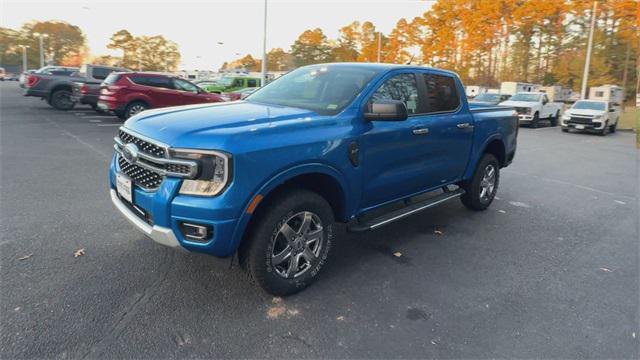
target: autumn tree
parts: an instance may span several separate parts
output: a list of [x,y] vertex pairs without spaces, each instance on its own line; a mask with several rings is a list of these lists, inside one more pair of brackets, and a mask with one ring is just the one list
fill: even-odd
[[294,43],[291,48],[291,54],[294,58],[294,62],[296,66],[300,66],[331,61],[331,49],[328,43],[328,41],[321,29],[317,28],[312,30],[307,30],[302,33]]
[[280,48],[271,49],[267,55],[267,71],[285,71],[291,69],[293,65],[293,59],[292,55],[286,52]]
[[177,44],[166,39],[162,35],[148,36],[133,36],[126,30],[121,30],[113,34],[107,47],[113,49],[119,49],[123,51],[122,60],[122,66],[133,69],[151,71],[176,71],[180,61],[180,55]]

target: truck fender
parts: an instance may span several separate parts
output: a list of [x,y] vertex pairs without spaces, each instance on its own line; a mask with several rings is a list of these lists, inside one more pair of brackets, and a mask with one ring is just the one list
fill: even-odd
[[495,133],[487,138],[482,144],[481,146],[477,147],[474,151],[471,156],[471,160],[468,165],[464,175],[463,180],[466,180],[471,178],[480,159],[485,152],[490,143],[495,140],[503,141],[501,134]]
[[[262,199],[266,197],[275,189],[287,181],[301,175],[318,173],[330,176],[339,184],[342,190],[344,204],[348,204],[349,200],[346,197],[348,187],[342,173],[329,165],[321,163],[308,163],[294,166],[274,175],[247,199],[242,212],[236,224],[229,246],[228,253],[232,253],[237,250],[243,237],[248,224],[253,214],[249,209],[250,206],[257,207]],[[256,198],[261,199],[255,204],[253,204]]]

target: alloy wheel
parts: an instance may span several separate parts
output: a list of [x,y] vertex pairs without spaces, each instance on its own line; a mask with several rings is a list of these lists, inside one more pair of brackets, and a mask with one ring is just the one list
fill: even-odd
[[292,216],[283,223],[277,233],[271,251],[271,264],[276,273],[283,278],[295,278],[301,276],[310,269],[318,258],[322,249],[324,240],[324,230],[322,222],[319,216],[313,212],[303,211]]

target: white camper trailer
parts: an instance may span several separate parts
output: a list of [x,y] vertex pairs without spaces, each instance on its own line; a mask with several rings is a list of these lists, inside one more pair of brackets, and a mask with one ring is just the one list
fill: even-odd
[[616,105],[621,105],[623,102],[623,88],[619,86],[615,85],[604,85],[596,87],[591,87],[589,93],[589,100],[601,100],[605,101],[610,102]]
[[543,86],[539,88],[540,92],[546,93],[550,101],[555,102],[567,102],[571,99],[572,93],[572,89],[557,85],[552,86]]
[[465,87],[465,92],[467,97],[472,98],[476,97],[476,96],[486,92],[487,91],[486,87],[473,85],[469,85]]
[[508,95],[514,95],[521,92],[537,92],[540,87],[540,84],[525,83],[519,82],[502,82],[501,84],[500,93]]

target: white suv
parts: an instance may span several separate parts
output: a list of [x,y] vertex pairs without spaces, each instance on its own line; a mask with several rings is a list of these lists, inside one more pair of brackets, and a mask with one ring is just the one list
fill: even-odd
[[615,133],[619,118],[620,113],[617,107],[610,102],[598,100],[578,100],[572,107],[565,111],[561,119],[562,132],[567,132],[572,128],[578,130],[596,131],[601,135],[605,135],[609,132]]

